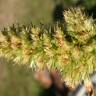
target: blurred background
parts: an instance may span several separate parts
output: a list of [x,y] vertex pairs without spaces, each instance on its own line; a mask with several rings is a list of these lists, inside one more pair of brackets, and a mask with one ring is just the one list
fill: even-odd
[[88,11],[91,11],[89,12],[93,14],[90,15],[94,14],[92,12],[93,9],[95,12],[96,6],[96,0],[0,0],[0,28],[4,26],[7,26],[14,23],[28,24],[28,22],[29,24],[32,20],[33,24],[39,24],[41,22],[45,23],[49,23],[52,22],[53,18],[53,14],[55,9],[56,9],[58,2],[60,3],[61,1],[64,9],[65,7],[65,9],[70,7],[73,6],[81,5],[85,7]]

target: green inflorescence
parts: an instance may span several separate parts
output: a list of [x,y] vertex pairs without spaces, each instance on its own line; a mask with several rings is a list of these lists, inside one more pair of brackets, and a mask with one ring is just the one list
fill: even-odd
[[41,70],[47,67],[50,69],[53,69],[58,68],[61,72],[63,75],[65,81],[72,84],[76,84],[82,79],[88,78],[88,74],[92,72],[96,69],[96,25],[93,19],[88,17],[84,14],[80,8],[72,8],[67,11],[64,12],[64,16],[66,23],[66,27],[65,24],[61,28],[58,24],[56,25],[47,27],[44,25],[42,25],[38,27],[32,25],[26,26],[20,26],[14,25],[10,27],[6,28],[4,28],[4,30],[0,32],[0,55],[10,59],[10,58],[17,62],[25,64],[27,64],[34,69],[41,69]]

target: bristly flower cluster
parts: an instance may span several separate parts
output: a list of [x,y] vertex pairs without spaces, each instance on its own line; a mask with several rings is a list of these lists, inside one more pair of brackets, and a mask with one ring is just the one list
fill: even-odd
[[78,83],[81,79],[86,79],[84,78],[89,76],[88,75],[89,73],[93,73],[91,72],[96,69],[96,24],[95,24],[93,19],[91,18],[86,17],[79,8],[75,9],[68,9],[70,10],[64,12],[64,16],[66,21],[66,26],[64,26],[66,30],[61,30],[64,28],[59,27],[58,24],[47,28],[46,27],[45,25],[42,25],[38,27],[32,25],[28,26],[20,26],[14,25],[10,27],[6,28],[4,28],[4,30],[0,32],[0,55],[12,59],[16,62],[19,62],[25,64],[29,64],[29,66],[33,67],[31,68],[36,70],[38,69],[43,69],[47,67],[50,69],[53,69],[58,68],[63,74],[65,81],[67,81],[69,83],[74,84]]
[[75,43],[84,44],[88,43],[92,37],[93,37],[96,35],[96,31],[95,33],[96,29],[96,25],[94,25],[94,20],[91,18],[86,17],[86,16],[83,12],[83,8],[82,10],[79,8],[73,8],[75,9],[72,8],[70,9],[69,10],[64,12],[64,16],[67,24],[67,31],[70,36],[75,39]]

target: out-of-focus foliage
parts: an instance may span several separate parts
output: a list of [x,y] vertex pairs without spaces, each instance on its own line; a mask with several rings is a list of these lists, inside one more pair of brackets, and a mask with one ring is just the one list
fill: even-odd
[[33,78],[33,74],[31,69],[26,66],[18,65],[11,60],[9,60],[3,57],[0,57],[0,96],[40,96],[40,92],[41,93],[43,89],[37,81]]
[[89,9],[95,6],[96,6],[96,0],[84,0],[84,3],[83,3],[86,8]]
[[51,14],[53,10],[54,5],[55,6],[53,1],[51,0],[6,0],[8,1],[4,0],[0,0],[0,28],[4,26],[7,26],[13,23],[19,22],[20,23],[27,24],[31,22],[31,21],[35,24],[37,24],[41,22],[47,23],[51,22]]
[[96,6],[96,0],[60,0],[58,1],[63,1],[65,6],[69,7],[77,4],[78,2],[78,5],[82,5],[88,9],[94,6]]

